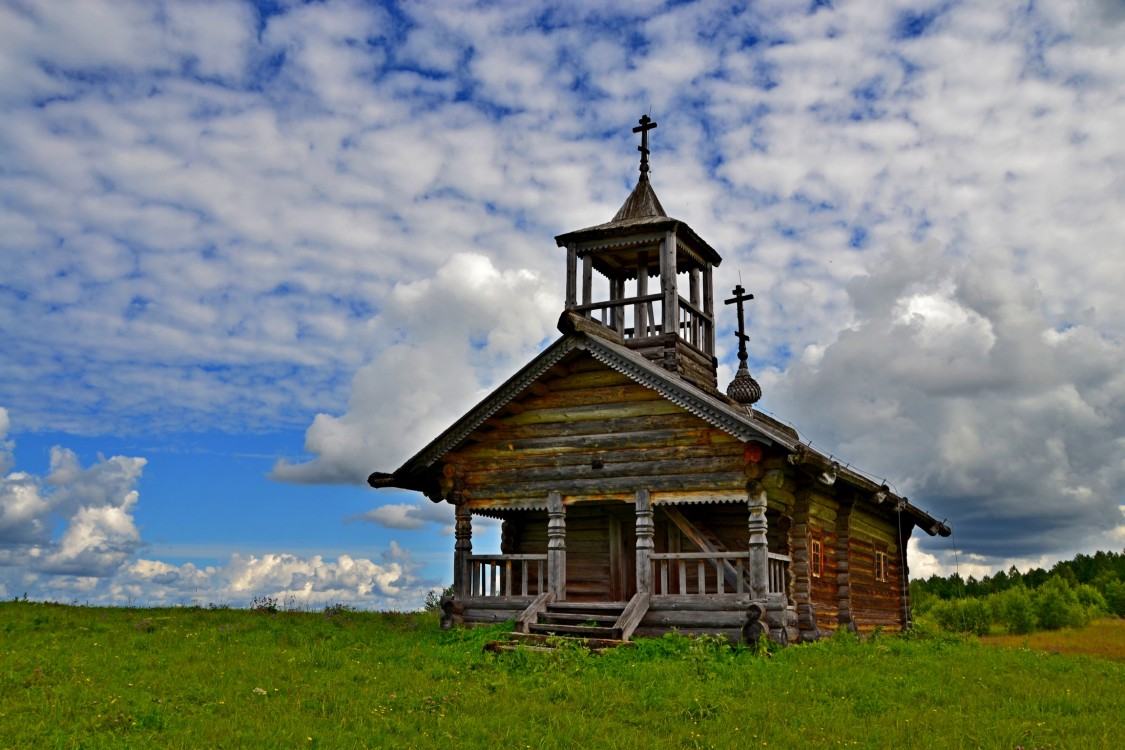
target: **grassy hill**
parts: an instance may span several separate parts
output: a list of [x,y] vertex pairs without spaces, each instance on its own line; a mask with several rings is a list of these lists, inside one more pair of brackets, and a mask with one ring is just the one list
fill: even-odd
[[[1125,716],[1125,663],[1112,659],[992,646],[953,636],[878,637],[865,643],[846,636],[767,654],[678,637],[656,639],[600,657],[572,649],[551,654],[482,652],[482,645],[502,633],[498,628],[441,633],[432,615],[354,612],[335,607],[318,612],[182,608],[121,610],[11,601],[0,605],[0,747],[23,748],[693,748],[807,747],[920,748],[1117,748],[1123,743],[1120,717]],[[1125,628],[1110,629],[1107,638],[1125,638]]]

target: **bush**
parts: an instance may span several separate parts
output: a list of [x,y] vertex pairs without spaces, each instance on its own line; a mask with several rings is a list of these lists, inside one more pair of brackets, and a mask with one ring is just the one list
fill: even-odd
[[1105,586],[1105,593],[1104,597],[1106,602],[1108,611],[1112,614],[1118,617],[1125,617],[1125,582],[1118,580],[1111,580]]
[[1030,594],[1024,586],[1017,585],[993,597],[993,608],[996,620],[1006,628],[1010,634],[1027,634],[1035,630],[1037,623],[1035,604]]
[[982,600],[973,598],[943,601],[936,603],[929,613],[943,630],[953,633],[971,633],[977,635],[986,635],[990,630],[992,618],[987,603]]
[[1050,631],[1066,627],[1082,627],[1090,620],[1087,610],[1081,603],[1075,591],[1060,576],[1051,576],[1036,592],[1035,602],[1037,618],[1041,627]]

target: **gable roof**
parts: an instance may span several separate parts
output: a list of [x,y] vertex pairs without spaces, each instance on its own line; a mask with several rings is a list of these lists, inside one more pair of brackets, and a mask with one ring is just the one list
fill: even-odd
[[375,472],[367,480],[372,487],[396,487],[421,491],[430,468],[464,441],[474,430],[515,399],[548,370],[574,352],[584,352],[608,367],[657,392],[663,397],[715,427],[745,442],[753,441],[768,445],[780,445],[790,453],[790,463],[819,471],[829,471],[852,485],[890,499],[905,511],[929,534],[950,535],[948,527],[867,477],[837,463],[802,442],[796,432],[748,407],[719,399],[618,343],[579,331],[562,336],[391,474]]

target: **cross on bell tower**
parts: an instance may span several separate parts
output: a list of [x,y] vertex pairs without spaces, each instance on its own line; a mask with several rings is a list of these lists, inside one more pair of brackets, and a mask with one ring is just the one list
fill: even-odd
[[631,133],[640,133],[640,173],[635,187],[611,221],[557,236],[556,243],[567,250],[565,309],[559,321],[560,332],[595,335],[631,350],[720,399],[714,341],[715,316],[712,282],[713,268],[721,264],[721,256],[685,222],[668,216],[649,181],[649,132],[658,126],[649,115],[642,115]]
[[640,171],[642,175],[646,175],[649,171],[649,165],[648,158],[650,152],[648,146],[648,131],[654,129],[658,126],[656,122],[650,119],[649,115],[645,114],[639,120],[640,124],[632,129],[633,133],[641,132],[641,144],[637,150],[641,152]]
[[745,332],[744,303],[754,299],[754,295],[747,293],[740,283],[732,291],[735,297],[725,300],[725,304],[736,304],[738,325],[736,336],[739,342],[738,356],[740,363],[735,377],[727,388],[727,396],[740,404],[751,405],[759,400],[762,394],[760,385],[751,377],[747,365],[748,356],[746,346],[749,337]]

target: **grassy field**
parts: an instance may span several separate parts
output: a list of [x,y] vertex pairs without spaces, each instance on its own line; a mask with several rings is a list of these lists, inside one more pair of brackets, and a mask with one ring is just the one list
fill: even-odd
[[0,747],[34,748],[731,748],[782,747],[941,748],[1121,748],[1125,710],[1125,662],[984,645],[974,640],[880,637],[866,643],[843,637],[765,655],[677,637],[651,640],[598,658],[572,649],[551,654],[482,652],[482,645],[500,630],[439,632],[435,618],[422,614],[174,609],[104,609],[8,601],[0,605]]
[[1072,655],[1085,655],[1121,661],[1125,661],[1125,619],[1100,619],[1081,629],[1066,629],[1054,631],[1041,631],[1027,635],[1014,635],[988,636],[981,639],[984,643],[1012,648],[1020,648]]

